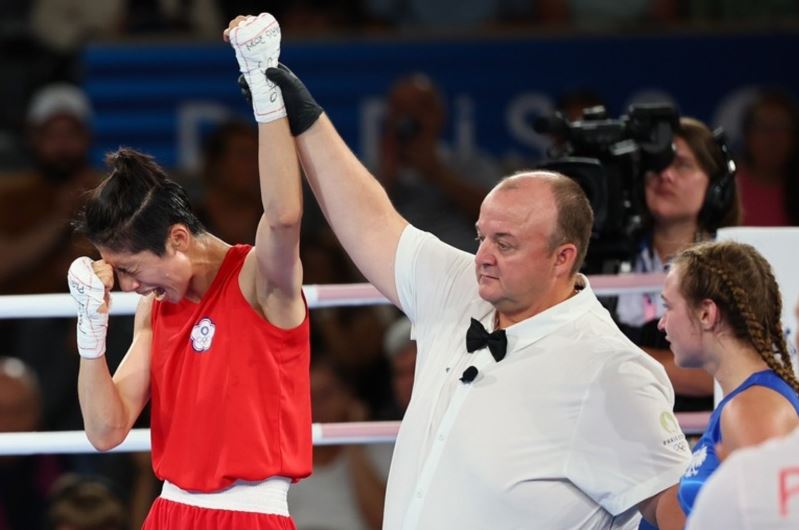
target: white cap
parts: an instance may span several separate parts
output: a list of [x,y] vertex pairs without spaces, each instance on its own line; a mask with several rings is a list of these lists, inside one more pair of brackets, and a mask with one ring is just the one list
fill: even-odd
[[33,125],[40,125],[56,115],[63,114],[72,116],[84,124],[88,124],[92,115],[91,105],[87,96],[82,90],[74,85],[66,83],[57,83],[46,86],[37,92],[33,97],[30,104],[27,118],[29,123]]
[[399,353],[405,346],[414,340],[411,335],[412,329],[412,325],[408,317],[402,316],[392,323],[385,332],[383,344],[384,350],[389,357],[393,357]]

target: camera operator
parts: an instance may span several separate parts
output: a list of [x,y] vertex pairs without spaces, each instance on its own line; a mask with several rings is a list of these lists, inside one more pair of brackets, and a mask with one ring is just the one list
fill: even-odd
[[[695,119],[682,116],[674,133],[675,156],[670,165],[660,172],[647,172],[644,178],[643,195],[642,227],[639,232],[637,252],[632,261],[632,272],[666,272],[672,257],[693,243],[713,238],[718,228],[739,224],[740,211],[734,178],[734,168],[722,140],[716,137],[706,125]],[[616,318],[622,330],[635,342],[664,365],[676,392],[675,411],[712,410],[713,380],[704,370],[677,368],[664,334],[657,329],[657,322],[665,310],[657,293],[619,295],[615,309]]]
[[[579,182],[591,200],[595,215],[591,246],[586,258],[585,273],[615,273],[623,269],[641,273],[666,271],[672,257],[693,243],[713,238],[718,228],[740,224],[740,210],[735,179],[735,167],[720,131],[713,133],[704,123],[692,118],[680,117],[676,109],[668,104],[631,105],[629,112],[618,119],[609,118],[604,106],[586,108],[578,120],[566,119],[561,113],[536,121],[536,131],[560,140],[542,167],[562,172]],[[664,365],[676,393],[675,411],[709,410],[713,408],[713,381],[703,370],[677,368],[664,334],[657,329],[658,320],[664,311],[658,292],[628,294],[602,300],[626,335]]]
[[442,95],[430,78],[419,72],[395,81],[388,94],[385,123],[380,146],[380,158],[375,172],[400,214],[417,227],[435,233],[444,241],[463,250],[473,251],[475,247],[474,220],[477,216],[481,202],[488,190],[493,187],[500,172],[493,161],[477,152],[462,153],[449,150],[441,141],[446,119],[445,107]]

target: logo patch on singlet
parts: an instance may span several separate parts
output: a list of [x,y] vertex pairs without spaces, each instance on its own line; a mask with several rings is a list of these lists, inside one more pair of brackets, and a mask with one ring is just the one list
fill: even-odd
[[193,349],[197,352],[204,352],[209,350],[212,344],[216,326],[210,318],[206,317],[198,322],[193,328],[190,336]]
[[707,457],[707,447],[703,445],[700,449],[693,454],[689,465],[684,475],[685,477],[689,478],[697,475],[702,465],[705,461]]

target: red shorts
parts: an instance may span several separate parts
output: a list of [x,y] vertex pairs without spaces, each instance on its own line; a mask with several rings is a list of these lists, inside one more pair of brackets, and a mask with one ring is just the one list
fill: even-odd
[[143,525],[141,530],[239,530],[243,529],[252,530],[297,530],[292,518],[281,515],[248,512],[197,507],[164,499],[159,497],[155,501]]

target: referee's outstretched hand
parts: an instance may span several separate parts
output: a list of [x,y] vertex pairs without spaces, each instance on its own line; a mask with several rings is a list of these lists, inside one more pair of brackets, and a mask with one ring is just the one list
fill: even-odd
[[297,136],[303,133],[314,124],[323,111],[322,107],[318,104],[300,79],[289,69],[280,62],[277,68],[271,67],[266,70],[266,76],[268,80],[276,84],[281,90],[285,105],[292,135]]

